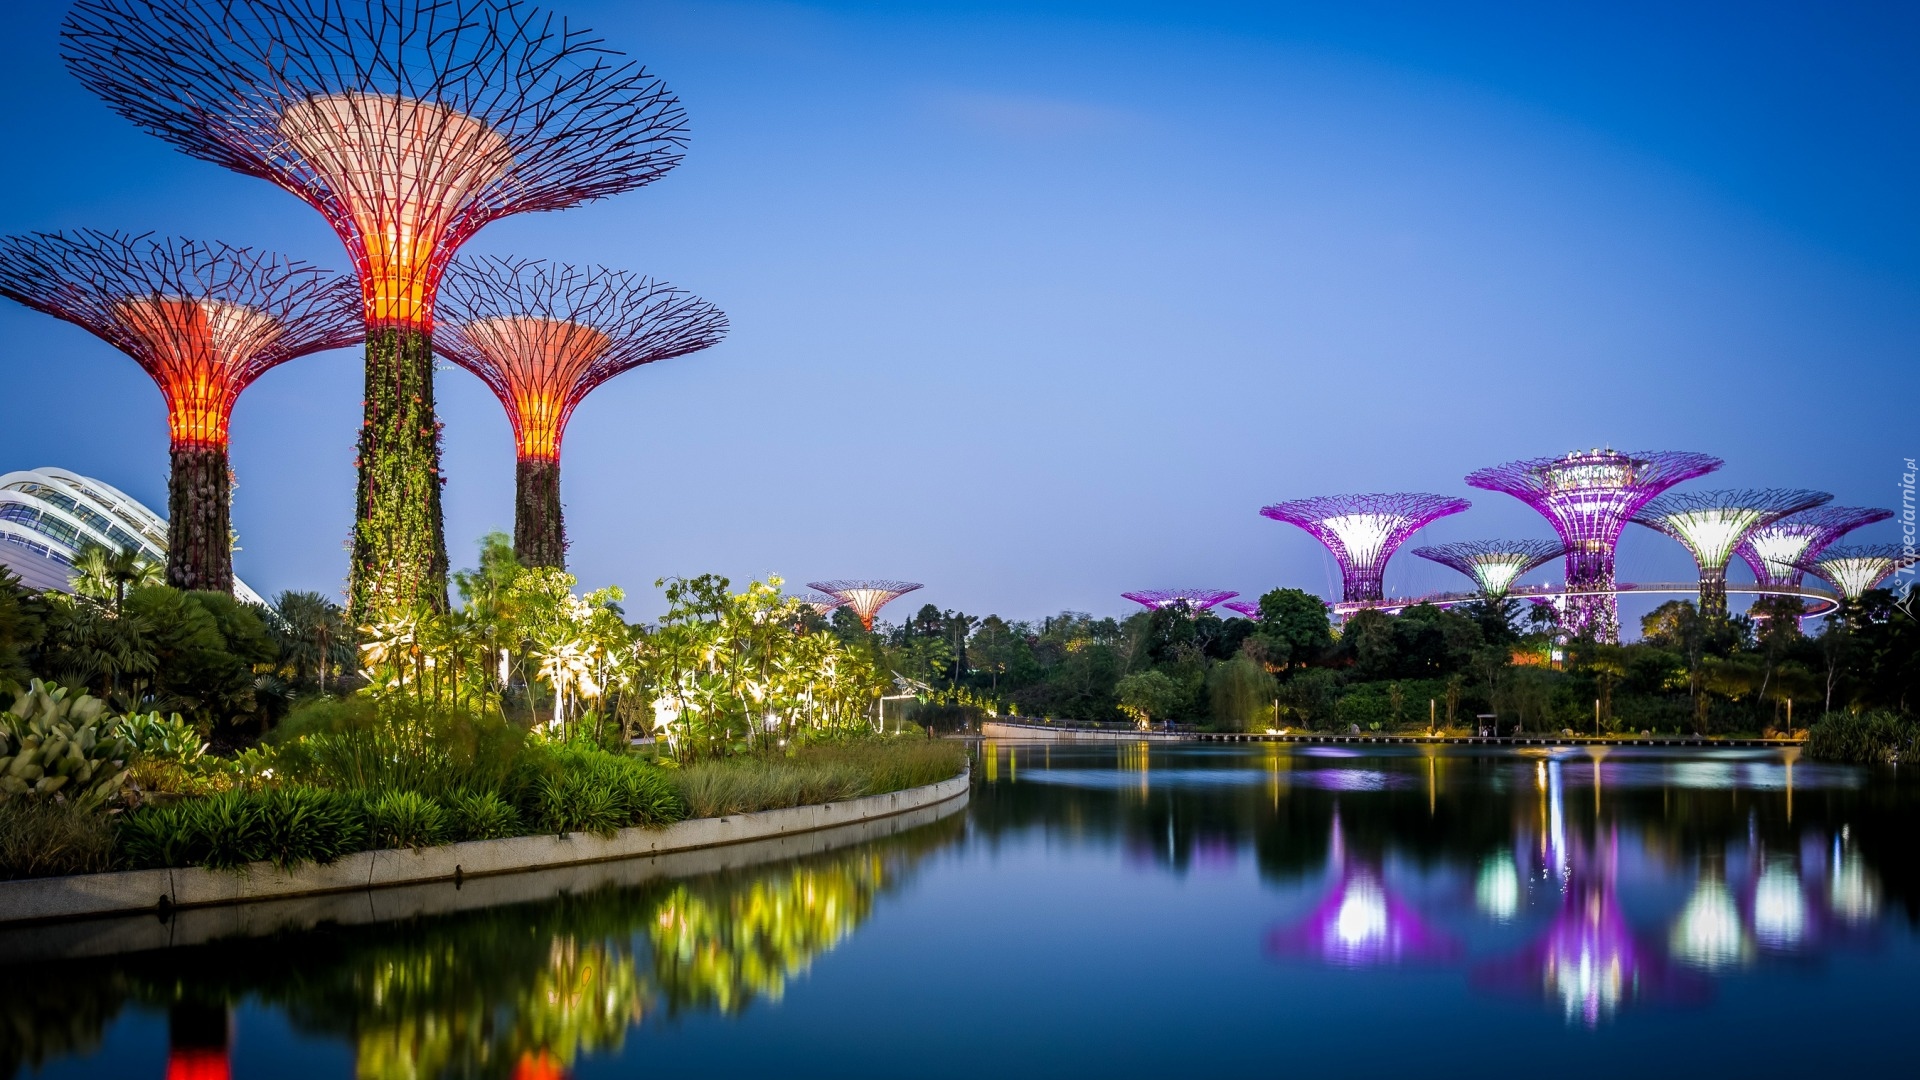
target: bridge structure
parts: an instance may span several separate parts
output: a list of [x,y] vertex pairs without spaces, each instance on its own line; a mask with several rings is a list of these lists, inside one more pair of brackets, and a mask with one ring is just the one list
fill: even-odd
[[[1724,587],[1729,595],[1752,596],[1793,596],[1809,604],[1805,617],[1820,617],[1837,609],[1839,597],[1834,593],[1798,583],[1757,583],[1727,583]],[[1361,610],[1377,610],[1393,614],[1423,604],[1444,608],[1478,602],[1486,597],[1477,591],[1435,593],[1409,598],[1387,598],[1379,601],[1343,602],[1331,605],[1334,616],[1344,619]],[[1615,598],[1625,595],[1699,595],[1699,581],[1642,583],[1614,582],[1611,592]],[[1559,605],[1572,591],[1586,597],[1592,590],[1570,590],[1563,585],[1512,586],[1503,598]]]

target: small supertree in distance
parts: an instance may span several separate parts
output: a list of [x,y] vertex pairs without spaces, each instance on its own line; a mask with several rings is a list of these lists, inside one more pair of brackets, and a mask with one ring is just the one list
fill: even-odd
[[808,587],[838,599],[858,616],[866,629],[871,632],[877,612],[886,604],[906,593],[922,588],[922,584],[884,580],[833,580],[821,582],[811,582]]
[[1817,558],[1803,563],[1801,568],[1817,575],[1831,583],[1849,600],[1856,601],[1866,592],[1879,586],[1896,571],[1920,561],[1920,557],[1908,554],[1902,546],[1891,544],[1831,547]]
[[634,367],[708,348],[724,336],[727,320],[717,308],[682,290],[619,270],[489,257],[456,260],[442,283],[435,349],[488,384],[507,411],[517,443],[515,553],[523,565],[564,568],[566,543],[559,480],[562,438],[574,409],[596,386]]
[[70,233],[38,233],[0,239],[0,294],[80,326],[129,356],[153,378],[166,400],[170,441],[167,582],[182,589],[231,591],[233,584],[230,509],[229,422],[238,395],[268,369],[303,354],[356,344],[361,334],[353,279],[272,254],[188,240],[83,230]]
[[1699,574],[1699,611],[1708,618],[1724,618],[1727,614],[1726,569],[1737,544],[1753,529],[1785,516],[1830,502],[1832,494],[1798,489],[1731,489],[1672,492],[1651,500],[1632,520],[1678,541],[1693,555]]
[[1122,593],[1123,598],[1131,600],[1151,610],[1178,608],[1193,614],[1209,609],[1239,595],[1236,591],[1200,589],[1174,589],[1170,590],[1148,590]]
[[1259,511],[1266,518],[1299,526],[1326,546],[1340,565],[1343,581],[1343,603],[1363,603],[1384,600],[1383,572],[1390,558],[1402,543],[1421,527],[1441,517],[1466,511],[1471,503],[1461,498],[1421,493],[1396,493],[1323,496],[1276,503]]
[[186,153],[278,185],[321,211],[343,242],[358,272],[366,323],[366,383],[349,593],[355,614],[422,602],[445,608],[447,560],[442,521],[439,427],[434,410],[432,336],[438,280],[457,249],[486,223],[514,213],[559,209],[646,185],[679,163],[685,142],[684,113],[658,79],[604,47],[592,34],[514,0],[78,0],[61,28],[68,69],[120,113]]
[[1504,598],[1521,576],[1565,554],[1565,544],[1554,540],[1529,539],[1468,541],[1416,548],[1413,554],[1456,570],[1472,579],[1483,597],[1494,600]]
[[1258,621],[1261,617],[1260,602],[1256,599],[1226,600],[1221,606],[1238,614],[1250,620]]
[[1757,581],[1764,585],[1800,586],[1805,572],[1802,564],[1815,558],[1844,535],[1862,526],[1891,518],[1892,510],[1824,505],[1789,515],[1750,530],[1734,548],[1751,568]]
[[1566,601],[1562,627],[1571,635],[1608,643],[1618,641],[1619,628],[1614,572],[1617,544],[1626,525],[1646,504],[1676,484],[1718,470],[1725,463],[1709,455],[1684,451],[1622,452],[1608,448],[1572,452],[1564,456],[1521,460],[1476,471],[1465,478],[1470,486],[1512,494],[1546,517],[1566,546]]
[[828,616],[834,609],[843,605],[847,602],[839,597],[817,592],[811,592],[797,597],[799,602],[811,608],[822,617]]

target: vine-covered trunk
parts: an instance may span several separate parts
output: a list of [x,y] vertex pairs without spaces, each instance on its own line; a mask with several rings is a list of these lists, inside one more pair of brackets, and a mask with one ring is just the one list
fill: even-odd
[[357,517],[353,535],[350,590],[350,616],[361,621],[378,612],[409,608],[424,601],[437,611],[447,609],[447,559],[441,507],[440,434],[433,399],[433,357],[429,332],[416,327],[370,327],[366,344],[366,383],[363,426],[358,445]]
[[169,534],[166,576],[169,586],[188,590],[232,591],[233,576],[228,453],[225,446],[175,443],[171,450],[171,472],[169,480]]
[[559,486],[560,471],[557,459],[520,458],[516,470],[515,554],[523,566],[564,569],[566,544]]
[[1728,614],[1728,600],[1726,588],[1725,567],[1702,569],[1699,584],[1699,609],[1702,616],[1711,620],[1725,620]]

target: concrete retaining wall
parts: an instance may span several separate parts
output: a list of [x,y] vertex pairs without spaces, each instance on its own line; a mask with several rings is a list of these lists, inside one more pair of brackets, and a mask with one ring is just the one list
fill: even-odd
[[928,786],[843,802],[685,821],[662,828],[629,828],[608,839],[582,834],[474,841],[430,848],[360,852],[327,865],[307,864],[285,872],[266,862],[231,871],[188,868],[120,872],[0,882],[0,925],[256,903],[262,901],[374,890],[620,860],[633,860],[801,834],[918,811],[966,796],[970,777],[966,774]]

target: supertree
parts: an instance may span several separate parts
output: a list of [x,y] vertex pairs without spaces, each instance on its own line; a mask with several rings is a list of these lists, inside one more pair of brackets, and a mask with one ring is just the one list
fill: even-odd
[[1265,507],[1259,512],[1267,518],[1299,526],[1325,545],[1341,565],[1344,603],[1384,600],[1383,575],[1386,564],[1398,547],[1418,529],[1438,518],[1462,512],[1471,506],[1465,499],[1432,494],[1396,493],[1323,496],[1283,502]]
[[800,603],[812,608],[815,612],[824,617],[828,615],[836,608],[843,605],[847,602],[839,597],[817,592],[813,592],[797,597]]
[[1831,547],[1819,557],[1800,564],[1800,568],[1813,573],[1830,582],[1849,600],[1858,600],[1866,592],[1877,587],[1896,571],[1920,561],[1920,557],[1907,553],[1903,546],[1892,544]]
[[1258,621],[1261,617],[1260,602],[1256,599],[1246,599],[1244,600],[1231,600],[1224,602],[1222,606],[1250,620]]
[[596,386],[634,367],[708,348],[724,336],[727,319],[713,305],[657,281],[606,268],[488,257],[456,260],[442,284],[435,350],[485,381],[505,407],[514,431],[517,451],[515,529],[515,553],[525,566],[564,567],[566,544],[559,483],[561,442],[573,410]]
[[516,212],[560,209],[648,184],[679,162],[685,141],[683,111],[658,80],[561,20],[510,0],[79,0],[63,24],[64,56],[70,70],[124,116],[192,155],[283,187],[321,212],[342,240],[358,272],[367,330],[364,420],[360,436],[349,606],[356,612],[423,601],[445,607],[447,561],[440,505],[439,425],[434,412],[432,335],[438,279],[459,246],[486,223]]
[[1468,541],[1416,548],[1413,554],[1453,569],[1473,579],[1483,597],[1496,600],[1505,596],[1519,578],[1546,563],[1565,554],[1565,545],[1557,540],[1537,540]]
[[1746,561],[1760,584],[1800,586],[1804,574],[1803,563],[1814,558],[1847,533],[1862,526],[1891,518],[1891,510],[1824,505],[1789,515],[1750,530],[1734,549]]
[[1619,632],[1614,572],[1616,547],[1627,522],[1654,498],[1676,484],[1716,470],[1725,463],[1706,454],[1675,451],[1628,453],[1607,448],[1572,452],[1564,456],[1527,459],[1476,471],[1465,478],[1469,485],[1516,496],[1547,518],[1567,547],[1565,558],[1567,595],[1563,625],[1569,633],[1605,642],[1617,641]]
[[1724,618],[1727,614],[1726,568],[1736,546],[1751,530],[1792,514],[1831,502],[1830,493],[1793,489],[1676,491],[1650,501],[1632,520],[1679,541],[1692,554],[1699,572],[1699,611],[1708,618]]
[[922,584],[880,580],[833,580],[822,582],[811,582],[808,587],[838,599],[856,613],[867,630],[872,630],[875,617],[880,609],[899,596],[921,588]]
[[1170,590],[1148,590],[1123,593],[1122,597],[1140,604],[1150,610],[1177,607],[1196,614],[1238,596],[1238,592],[1201,589],[1174,589]]
[[229,421],[238,395],[268,369],[303,354],[355,344],[362,333],[352,279],[269,253],[187,240],[84,230],[71,233],[35,233],[0,240],[0,294],[84,328],[133,359],[154,379],[166,400],[170,441],[167,581],[180,589],[233,590],[230,508]]

